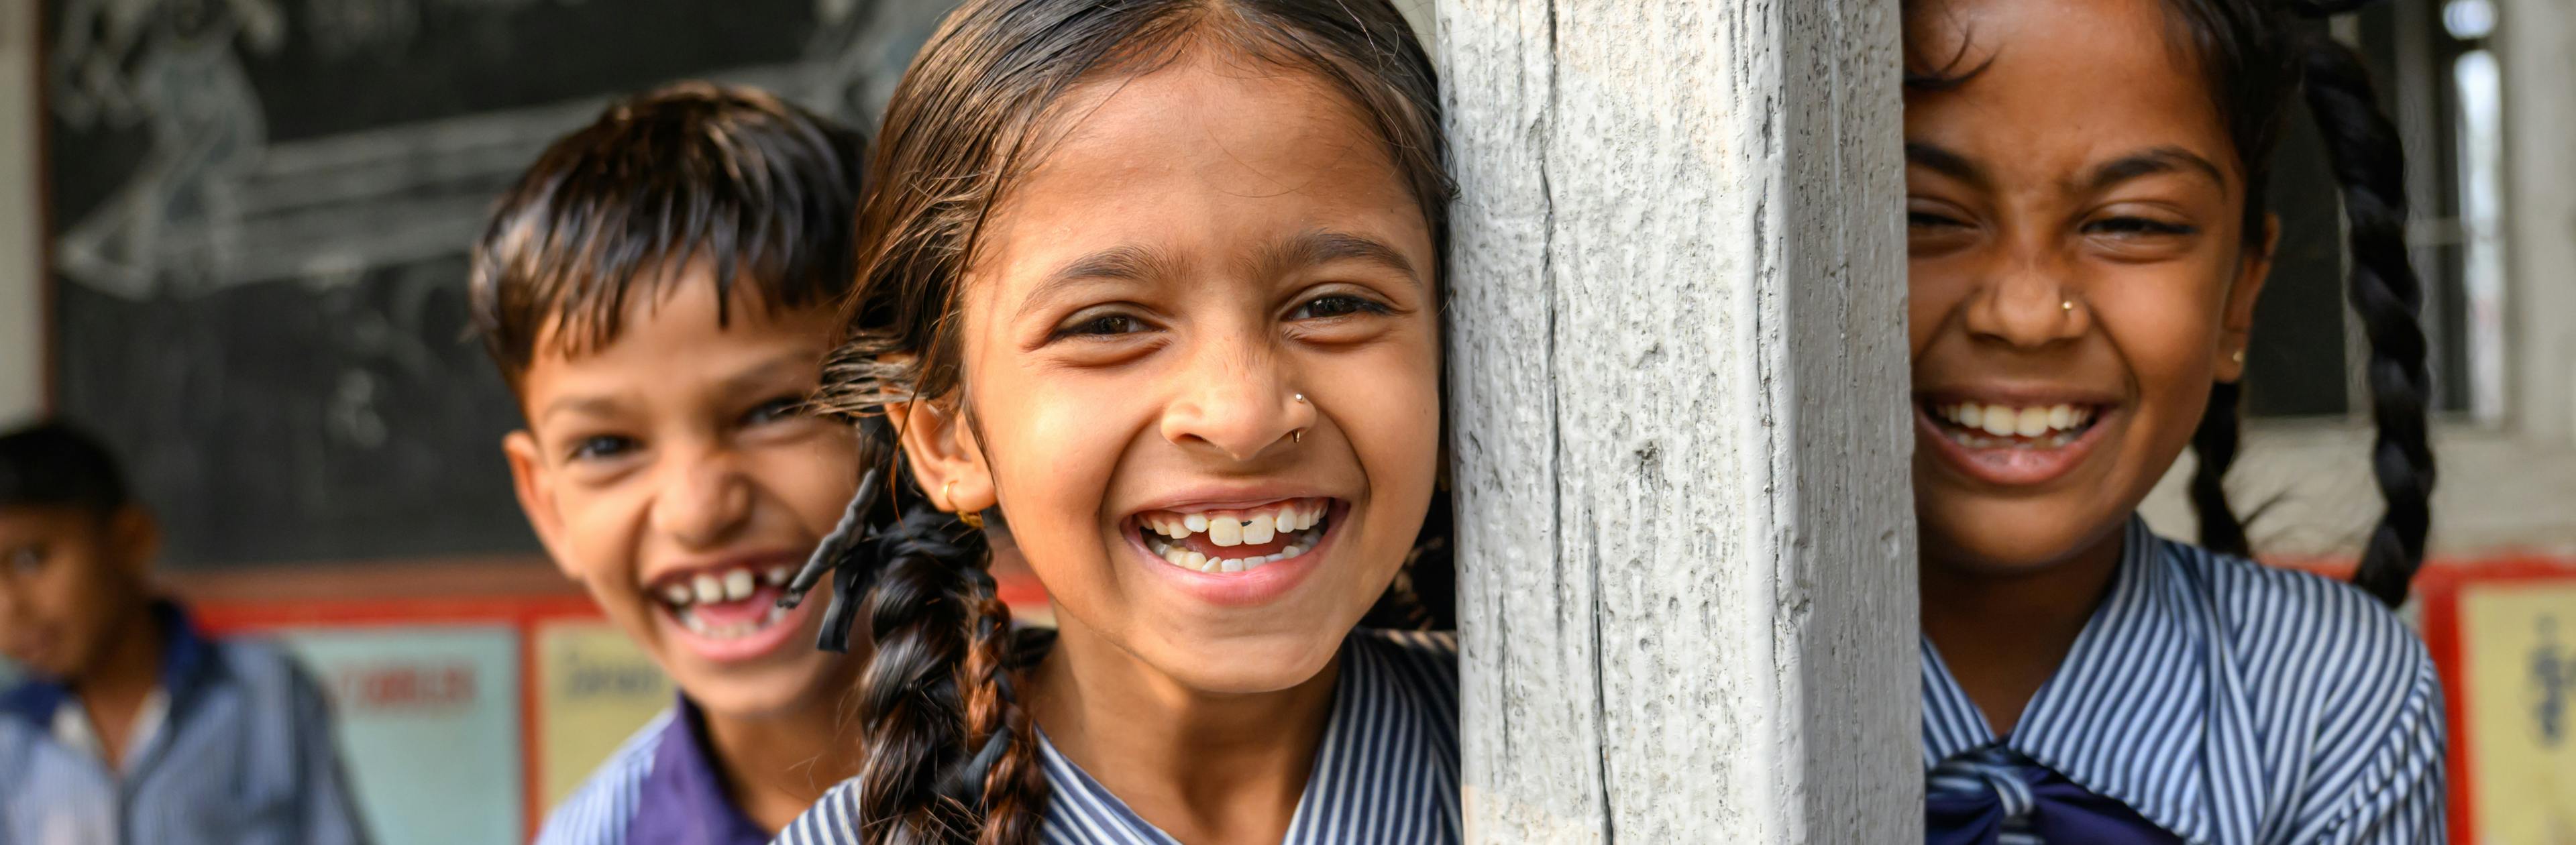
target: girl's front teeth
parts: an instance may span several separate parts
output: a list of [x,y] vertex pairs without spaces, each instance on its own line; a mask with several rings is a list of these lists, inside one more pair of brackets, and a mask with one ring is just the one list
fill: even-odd
[[1935,418],[1954,426],[1953,437],[1971,446],[1988,447],[2016,444],[1974,437],[1978,431],[1996,438],[2032,438],[2039,442],[2019,445],[2063,445],[2091,425],[2096,411],[2091,405],[2058,405],[2021,407],[1964,402],[1935,405],[1929,408]]
[[[1205,573],[1248,571],[1270,563],[1300,556],[1320,542],[1328,499],[1292,502],[1244,512],[1196,513],[1151,512],[1138,518],[1147,548],[1173,565]],[[1274,553],[1233,557],[1214,557],[1177,542],[1201,533],[1209,544],[1221,548],[1267,545],[1279,540],[1282,534],[1289,535],[1286,544]]]

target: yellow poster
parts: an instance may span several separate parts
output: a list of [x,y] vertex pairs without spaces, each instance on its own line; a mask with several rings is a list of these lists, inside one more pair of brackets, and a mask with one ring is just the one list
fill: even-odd
[[2576,580],[2550,581],[2491,581],[2462,588],[2458,609],[2465,686],[2465,737],[2453,740],[2468,742],[2470,777],[2478,845],[2576,845]]
[[648,721],[673,704],[673,686],[657,666],[621,632],[606,621],[570,621],[544,624],[535,633],[538,697],[531,747],[537,751],[537,765],[546,808],[552,808],[578,787],[594,769]]

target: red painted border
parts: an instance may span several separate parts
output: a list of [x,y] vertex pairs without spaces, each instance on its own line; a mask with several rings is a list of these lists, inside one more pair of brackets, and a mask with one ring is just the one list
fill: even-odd
[[2471,690],[2466,684],[2463,638],[2459,623],[2459,601],[2463,590],[2478,585],[2559,581],[2576,582],[2576,560],[2531,557],[2498,559],[2469,563],[2429,563],[2416,579],[2415,590],[2422,604],[2421,634],[2436,665],[2445,693],[2446,723],[2450,739],[2445,760],[2449,771],[2450,842],[2454,845],[2475,845],[2478,820],[2472,787],[2473,761],[2466,720]]
[[[545,625],[605,618],[587,595],[545,595],[254,601],[213,601],[189,606],[196,621],[212,633],[253,633],[305,627],[366,628],[451,625],[507,626],[517,640],[519,693],[517,725],[525,835],[532,840],[545,818],[540,728],[542,712],[536,636]],[[997,579],[996,594],[1016,610],[1043,606],[1047,600],[1044,588],[1033,576],[1015,573]]]

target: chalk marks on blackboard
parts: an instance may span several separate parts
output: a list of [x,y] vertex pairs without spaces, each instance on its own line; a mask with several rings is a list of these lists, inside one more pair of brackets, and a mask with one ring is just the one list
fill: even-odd
[[148,156],[106,202],[66,229],[56,244],[58,269],[69,278],[102,291],[134,299],[147,297],[161,284],[200,287],[237,256],[241,184],[258,164],[266,136],[262,113],[237,48],[271,51],[281,44],[284,22],[276,0],[67,0],[53,54],[53,109],[73,127],[146,128],[151,141]]

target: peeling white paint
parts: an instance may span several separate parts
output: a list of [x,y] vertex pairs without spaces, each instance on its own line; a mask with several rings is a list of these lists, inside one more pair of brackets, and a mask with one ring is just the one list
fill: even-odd
[[1509,0],[1442,0],[1437,4],[1454,160],[1461,180],[1449,290],[1461,588],[1466,807],[1474,842],[1907,842],[1920,840],[1916,623],[1904,319],[1895,2],[1655,0],[1615,4]]

